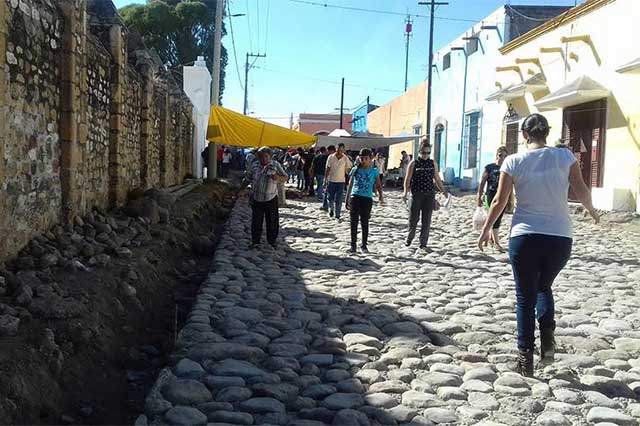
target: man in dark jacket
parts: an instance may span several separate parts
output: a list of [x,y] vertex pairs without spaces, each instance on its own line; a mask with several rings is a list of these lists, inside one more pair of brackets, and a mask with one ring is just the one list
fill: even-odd
[[312,179],[315,177],[317,187],[316,192],[316,196],[319,201],[323,201],[324,189],[324,180],[327,160],[328,158],[327,150],[325,147],[321,147],[319,151],[319,155],[314,158],[312,162]]

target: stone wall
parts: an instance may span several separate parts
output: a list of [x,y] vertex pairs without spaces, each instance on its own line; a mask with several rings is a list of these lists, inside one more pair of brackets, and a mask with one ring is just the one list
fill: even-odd
[[59,79],[61,71],[60,55],[62,18],[58,9],[47,0],[12,1],[0,0],[0,67],[2,71],[0,87],[0,164],[0,203],[0,255],[8,246],[16,248],[28,241],[34,231],[46,229],[59,221],[62,202],[60,175],[60,144],[58,128],[60,116],[60,92]]
[[191,104],[154,55],[146,51],[140,40],[124,27],[113,4],[108,0],[0,0],[0,236],[0,260],[15,254],[33,237],[56,224],[67,222],[97,206],[104,209],[123,205],[129,192],[134,189],[176,185],[191,171],[192,129]]
[[111,73],[112,59],[110,54],[97,39],[90,35],[87,45],[87,114],[88,132],[84,157],[84,191],[86,195],[86,202],[89,206],[96,205],[105,208],[109,206],[109,149],[110,127],[111,81]]

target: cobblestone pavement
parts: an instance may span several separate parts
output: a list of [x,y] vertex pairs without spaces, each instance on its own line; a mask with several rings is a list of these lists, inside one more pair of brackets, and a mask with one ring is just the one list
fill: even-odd
[[281,211],[281,241],[278,249],[248,250],[250,213],[245,199],[239,199],[215,256],[214,271],[205,282],[184,329],[180,333],[174,368],[163,370],[146,402],[146,416],[139,417],[138,424],[180,424],[367,425],[371,424],[458,425],[637,425],[640,417],[640,236],[608,224],[597,226],[587,221],[576,223],[574,257],[555,283],[559,352],[555,365],[536,370],[535,378],[527,379],[509,371],[509,363],[515,360],[515,322],[513,280],[506,255],[489,250],[485,255],[474,249],[476,234],[471,231],[472,197],[457,198],[447,212],[436,212],[430,245],[435,250],[429,255],[404,246],[407,213],[397,193],[388,194],[388,206],[374,205],[369,254],[348,255],[348,219],[340,223],[321,214],[318,203],[295,201]]

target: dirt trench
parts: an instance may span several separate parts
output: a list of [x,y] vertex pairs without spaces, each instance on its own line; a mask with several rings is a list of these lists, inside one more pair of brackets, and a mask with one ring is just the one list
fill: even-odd
[[158,191],[152,194],[153,202],[140,193],[137,206],[108,213],[96,211],[71,226],[57,227],[32,242],[17,258],[0,265],[0,424],[90,424],[131,425],[143,410],[145,396],[160,369],[165,366],[172,351],[176,332],[181,328],[199,287],[209,271],[218,237],[234,203],[237,189],[222,183],[202,185],[176,201]]

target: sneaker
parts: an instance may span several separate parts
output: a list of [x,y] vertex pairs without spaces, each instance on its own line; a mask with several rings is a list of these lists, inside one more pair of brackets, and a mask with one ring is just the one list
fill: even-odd
[[533,350],[529,349],[530,350],[524,351],[520,350],[518,355],[516,367],[516,372],[524,376],[529,377],[533,377],[534,370],[533,357]]
[[430,252],[434,251],[426,246],[420,246],[419,250],[424,253],[432,253]]
[[555,351],[556,345],[554,335],[554,330],[550,328],[546,329],[540,328],[540,339],[541,343],[540,348],[541,363],[545,365],[550,364],[554,362]]
[[348,253],[353,254],[357,252],[357,249],[355,245],[353,246],[352,246],[348,249]]
[[407,240],[405,242],[405,246],[408,247],[410,247],[412,242],[413,241]]
[[334,213],[333,210],[330,210],[329,213],[329,217],[333,218],[334,217]]
[[369,253],[369,251],[366,245],[362,245],[364,246],[361,246],[361,251],[364,253]]

